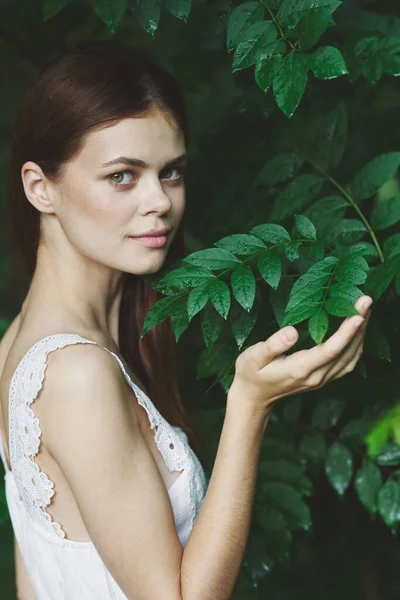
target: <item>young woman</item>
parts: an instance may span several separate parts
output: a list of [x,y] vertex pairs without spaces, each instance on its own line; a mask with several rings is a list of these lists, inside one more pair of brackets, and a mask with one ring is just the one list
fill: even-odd
[[15,535],[19,597],[23,600],[155,600],[227,600],[232,594],[248,538],[260,449],[271,407],[281,397],[321,386],[353,370],[362,350],[371,299],[365,295],[355,304],[361,315],[345,319],[338,331],[319,346],[285,355],[297,340],[297,329],[288,326],[242,352],[236,362],[235,377],[227,396],[226,413],[214,467],[208,487],[177,388],[173,334],[167,320],[139,339],[145,313],[160,296],[139,277],[160,270],[168,255],[184,256],[181,222],[185,207],[184,165],[188,134],[182,97],[173,78],[135,53],[105,44],[96,44],[70,53],[52,63],[30,88],[20,108],[12,145],[9,184],[10,207],[17,242],[31,283],[19,318],[5,337],[1,355],[4,366],[0,388],[1,411],[0,434],[8,506]]

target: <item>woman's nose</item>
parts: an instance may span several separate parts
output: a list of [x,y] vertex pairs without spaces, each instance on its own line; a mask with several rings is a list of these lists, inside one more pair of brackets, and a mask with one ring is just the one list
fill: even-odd
[[141,203],[144,211],[155,210],[159,212],[165,212],[171,209],[171,201],[168,195],[163,188],[161,182],[158,180],[148,184],[143,191],[143,195]]

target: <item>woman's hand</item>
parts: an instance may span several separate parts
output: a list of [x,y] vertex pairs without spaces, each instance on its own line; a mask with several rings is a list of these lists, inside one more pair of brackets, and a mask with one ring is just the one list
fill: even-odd
[[[372,300],[369,296],[361,296],[354,305],[361,315],[347,317],[336,332],[324,342],[309,349],[299,351],[288,356],[283,354],[298,341],[298,332],[294,327],[288,326],[278,331],[267,339],[247,348],[238,357],[235,364],[235,376],[227,396],[240,394],[244,402],[251,403],[254,409],[268,411],[273,403],[279,398],[321,387],[330,381],[339,378],[353,370],[362,352],[366,328],[370,315]],[[294,339],[287,339],[286,334],[292,335]]]

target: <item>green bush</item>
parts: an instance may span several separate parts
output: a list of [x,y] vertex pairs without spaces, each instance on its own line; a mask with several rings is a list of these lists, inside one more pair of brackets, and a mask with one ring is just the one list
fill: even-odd
[[[353,303],[365,292],[375,299],[363,354],[354,372],[322,389],[281,400],[274,408],[263,443],[250,538],[236,593],[238,599],[272,596],[278,598],[364,598],[371,576],[382,592],[377,597],[396,598],[397,531],[400,521],[400,446],[398,377],[400,310],[400,195],[397,174],[400,163],[398,124],[400,59],[400,8],[394,1],[272,0],[253,2],[170,0],[58,0],[8,2],[0,6],[3,104],[0,125],[0,163],[6,163],[11,124],[18,98],[46,59],[87,39],[113,38],[120,43],[140,48],[177,76],[187,96],[192,133],[186,222],[188,255],[183,261],[168,261],[160,272],[146,279],[165,296],[148,312],[142,334],[170,316],[186,374],[182,384],[190,392],[195,377],[199,391],[191,406],[207,447],[209,475],[222,424],[226,393],[232,382],[235,359],[241,351],[286,325],[297,325],[301,337],[294,350],[323,342],[346,316],[356,314]],[[5,313],[13,309],[7,292],[14,283],[10,257],[4,251],[1,264]],[[340,573],[324,575],[325,561]],[[346,558],[357,563],[355,568],[344,568]],[[211,379],[211,385],[203,391],[202,382]]]

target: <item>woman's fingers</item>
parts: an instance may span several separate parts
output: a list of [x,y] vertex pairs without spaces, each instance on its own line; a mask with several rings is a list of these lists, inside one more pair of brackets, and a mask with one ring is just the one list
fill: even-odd
[[295,344],[298,338],[298,332],[294,327],[290,326],[277,331],[266,340],[257,343],[249,347],[240,354],[236,361],[236,370],[237,374],[243,368],[248,369],[248,360],[250,359],[255,369],[261,369],[266,366],[286,351]]
[[364,322],[364,316],[371,305],[372,299],[367,296],[360,297],[355,305],[361,316],[355,316],[347,317],[336,332],[324,342],[309,349],[298,352],[286,357],[286,367],[289,373],[294,373],[297,378],[296,373],[302,373],[305,378],[318,369],[325,368],[330,364],[337,361],[342,352],[350,345],[362,323]]
[[364,321],[351,342],[337,360],[332,360],[330,366],[325,365],[314,372],[315,379],[320,381],[319,388],[328,381],[340,377],[346,373],[352,371],[357,363],[363,350],[366,329],[371,315],[370,310],[366,314]]

